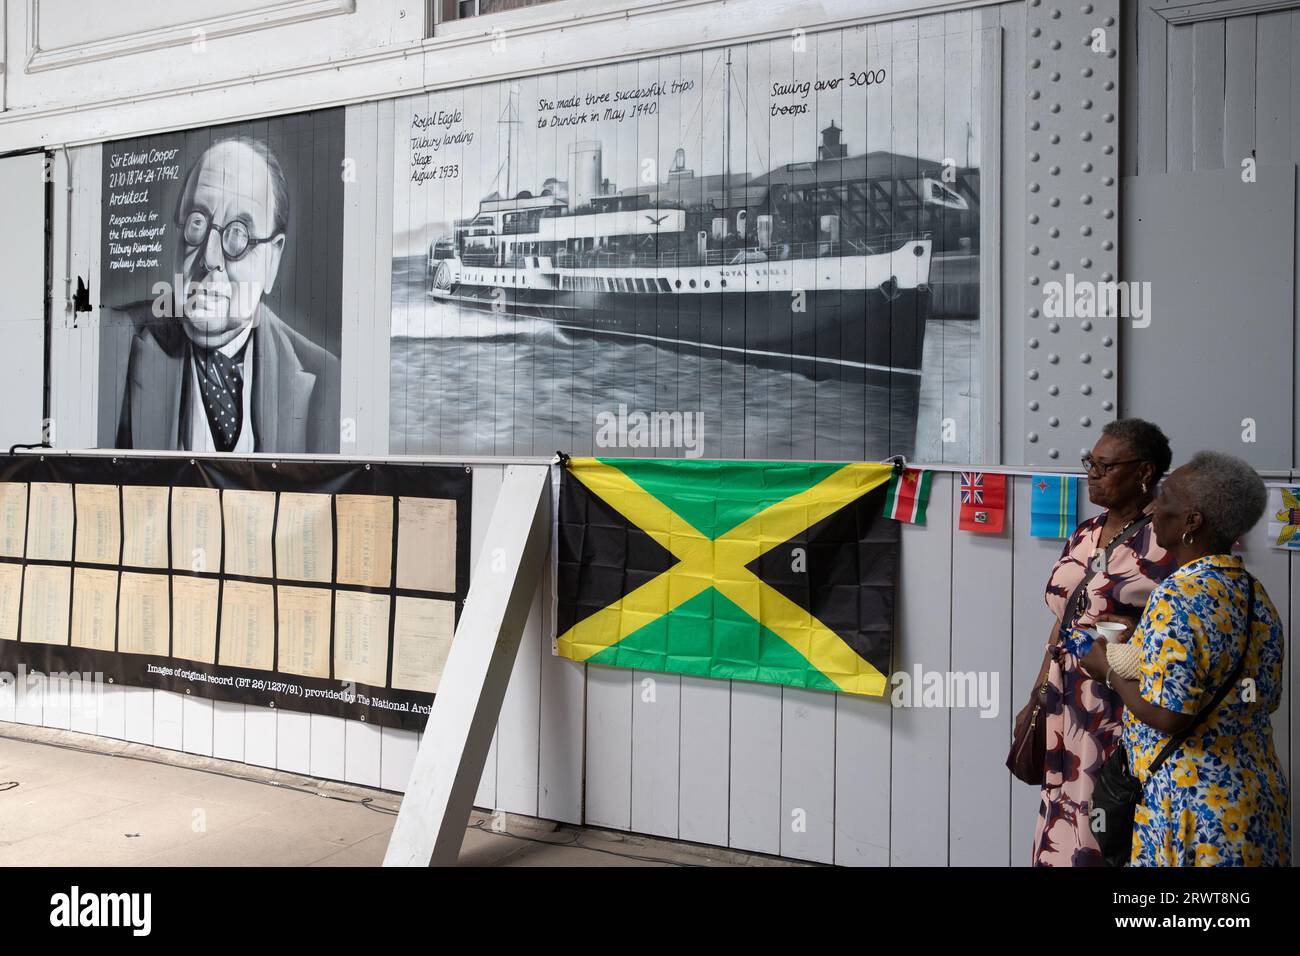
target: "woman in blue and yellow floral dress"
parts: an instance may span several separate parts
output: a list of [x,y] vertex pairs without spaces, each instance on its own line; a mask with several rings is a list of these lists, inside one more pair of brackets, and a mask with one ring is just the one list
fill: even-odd
[[[1143,784],[1143,800],[1135,815],[1132,866],[1289,866],[1291,832],[1288,787],[1274,747],[1270,716],[1281,700],[1284,634],[1279,614],[1262,585],[1247,573],[1240,558],[1230,553],[1233,543],[1253,527],[1265,510],[1266,492],[1261,480],[1245,462],[1220,453],[1202,452],[1169,476],[1151,507],[1157,542],[1172,555],[1177,570],[1151,593],[1134,639],[1141,643],[1141,679],[1129,682],[1108,667],[1100,640],[1083,660],[1086,670],[1111,684],[1125,702],[1123,741],[1133,772]],[[1186,727],[1232,674],[1244,654],[1244,665],[1236,686],[1155,773],[1149,767],[1172,736]],[[1250,587],[1254,593],[1254,625],[1246,635]]]

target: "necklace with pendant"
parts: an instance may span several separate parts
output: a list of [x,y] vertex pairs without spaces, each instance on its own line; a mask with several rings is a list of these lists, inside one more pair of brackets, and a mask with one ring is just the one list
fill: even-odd
[[1141,516],[1140,514],[1132,519],[1105,543],[1102,550],[1106,550],[1132,526]]

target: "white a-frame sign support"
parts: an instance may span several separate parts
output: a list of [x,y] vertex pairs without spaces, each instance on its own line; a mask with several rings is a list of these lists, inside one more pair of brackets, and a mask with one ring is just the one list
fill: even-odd
[[384,866],[455,865],[525,625],[547,556],[551,513],[550,469],[545,466],[508,466],[503,481],[399,813],[384,860]]

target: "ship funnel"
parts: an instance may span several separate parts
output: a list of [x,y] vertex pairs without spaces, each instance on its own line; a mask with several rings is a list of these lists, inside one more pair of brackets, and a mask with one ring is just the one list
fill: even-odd
[[593,199],[601,195],[602,168],[602,147],[599,141],[584,141],[575,143],[569,147],[568,180],[568,195],[570,208],[576,208],[590,204]]

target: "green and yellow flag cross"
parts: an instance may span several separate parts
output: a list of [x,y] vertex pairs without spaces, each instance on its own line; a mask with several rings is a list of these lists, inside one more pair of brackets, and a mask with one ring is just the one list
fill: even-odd
[[898,556],[898,525],[881,514],[891,465],[634,459],[569,459],[561,482],[557,577],[558,611],[556,651],[576,661],[721,678],[757,681],[875,696],[884,694],[890,663]]

